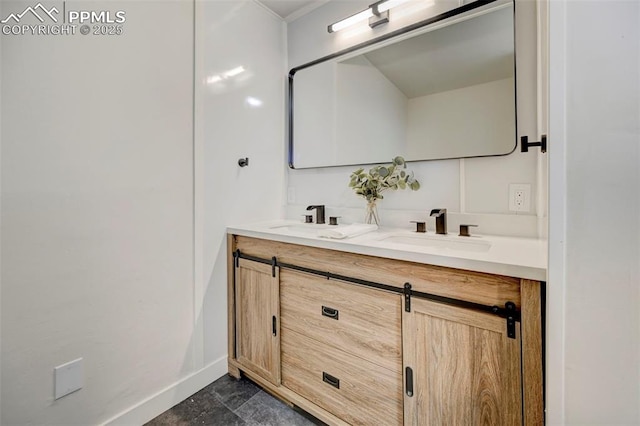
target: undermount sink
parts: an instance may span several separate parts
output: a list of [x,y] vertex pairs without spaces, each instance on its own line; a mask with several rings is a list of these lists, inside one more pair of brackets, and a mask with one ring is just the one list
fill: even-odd
[[[308,224],[302,223],[298,224],[287,224],[277,225],[269,227],[269,229],[285,232],[299,233],[308,234],[316,234],[318,230],[325,229],[330,227],[330,225],[326,224],[320,224],[310,223]],[[332,229],[337,227],[335,226],[331,226]]]
[[406,235],[392,235],[379,240],[382,242],[417,246],[444,249],[463,251],[486,252],[491,248],[491,243],[487,241],[477,239],[473,237],[460,237],[441,235],[436,236],[422,235]]

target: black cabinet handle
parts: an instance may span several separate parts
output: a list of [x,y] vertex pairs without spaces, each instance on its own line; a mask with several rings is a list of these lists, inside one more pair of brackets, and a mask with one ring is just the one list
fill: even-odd
[[322,315],[333,319],[338,320],[339,318],[339,311],[335,309],[326,306],[322,306]]
[[277,335],[277,325],[276,321],[277,321],[275,316],[272,316],[272,335],[275,336]]
[[340,388],[340,381],[337,377],[332,376],[325,372],[322,373],[323,377],[323,382],[324,382],[338,389]]
[[413,373],[411,368],[410,367],[406,367],[405,371],[406,381],[406,392],[407,396],[412,397],[413,395]]

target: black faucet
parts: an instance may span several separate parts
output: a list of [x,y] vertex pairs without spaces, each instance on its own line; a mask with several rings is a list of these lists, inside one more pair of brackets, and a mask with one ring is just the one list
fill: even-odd
[[433,209],[429,215],[436,218],[436,234],[447,234],[447,226],[446,213],[446,209]]
[[323,205],[311,205],[306,208],[307,212],[308,211],[315,209],[316,209],[316,224],[324,224],[325,222],[325,206]]

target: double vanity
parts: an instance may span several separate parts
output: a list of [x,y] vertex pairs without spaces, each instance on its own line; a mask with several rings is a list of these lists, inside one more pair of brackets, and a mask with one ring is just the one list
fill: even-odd
[[[546,278],[546,242],[535,239],[479,235],[462,223],[459,232],[447,231],[444,208],[432,210],[429,219],[436,216],[436,231],[425,232],[425,223],[408,224],[405,229],[379,229],[356,236],[343,225],[324,224],[324,209],[313,205],[306,210],[316,210],[316,224],[283,220],[228,228],[229,373],[234,376],[246,375],[265,389],[331,425],[539,425],[544,423],[543,378],[544,282]],[[537,13],[531,2],[509,0],[435,1],[422,20],[393,31],[377,32],[368,40],[289,70],[288,156],[290,169],[376,164],[398,156],[414,161],[511,155],[524,131],[535,127],[537,73],[534,57],[545,57],[537,43]],[[515,201],[513,211],[532,212]],[[341,230],[351,238],[333,239],[323,237],[340,236]],[[530,164],[535,157],[521,157],[522,164]]]
[[351,238],[337,240],[317,237],[321,225],[284,220],[228,228],[229,373],[234,376],[246,375],[272,393],[331,425],[407,425],[448,424],[535,425],[543,423],[543,361],[542,342],[546,245],[540,240],[507,237],[440,235],[393,229],[381,229]]

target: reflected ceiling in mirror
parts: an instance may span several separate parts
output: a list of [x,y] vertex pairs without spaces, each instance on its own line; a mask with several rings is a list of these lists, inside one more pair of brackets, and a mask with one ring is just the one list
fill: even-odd
[[516,144],[515,60],[514,47],[514,7],[512,1],[502,3],[434,23],[410,34],[398,35],[392,39],[295,68],[290,72],[290,167],[295,168],[313,168],[386,162],[398,155],[410,161],[505,155],[514,151]]

